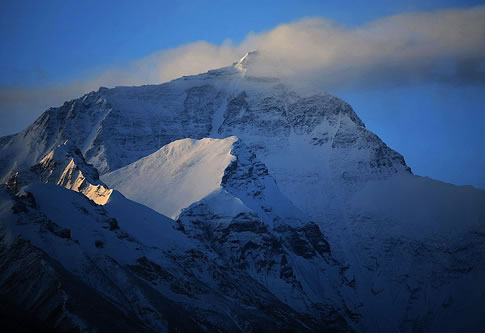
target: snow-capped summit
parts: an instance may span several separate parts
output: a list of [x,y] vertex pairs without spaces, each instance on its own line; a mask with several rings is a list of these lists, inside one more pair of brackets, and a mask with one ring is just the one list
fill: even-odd
[[246,53],[239,61],[234,63],[233,66],[241,72],[246,73],[247,71],[248,65],[249,67],[252,61],[253,63],[258,56],[259,56],[259,52],[257,51],[253,51]]
[[[0,138],[0,180],[9,184],[0,186],[1,250],[0,293],[8,281],[40,269],[27,260],[15,266],[18,251],[49,263],[44,286],[79,279],[90,301],[105,300],[109,312],[103,319],[118,318],[121,311],[131,330],[165,330],[167,322],[182,331],[212,330],[231,331],[319,331],[324,330],[376,332],[407,331],[473,331],[483,327],[485,265],[483,236],[485,232],[485,192],[471,187],[456,186],[413,175],[402,156],[367,129],[352,107],[337,97],[274,78],[246,74],[258,54],[251,52],[231,66],[181,78],[156,86],[103,88],[44,112],[32,125],[16,135]],[[26,286],[20,282],[15,289],[21,299],[35,304],[35,295],[25,294]],[[92,323],[92,313],[80,306],[75,314],[84,323]],[[101,188],[108,193],[92,202],[86,198]],[[63,290],[68,296],[84,305],[75,289]],[[66,260],[64,253],[75,253],[79,261]],[[48,287],[40,295],[56,295]],[[83,239],[73,238],[76,231]],[[167,219],[161,213],[178,219]]]
[[[301,89],[278,81],[234,75],[226,71],[209,71],[208,73],[181,78],[158,86],[126,87],[102,89],[66,103],[62,107],[49,109],[35,122],[20,134],[5,139],[0,142],[1,161],[0,170],[0,180],[12,171],[29,167],[55,147],[67,140],[78,146],[88,162],[94,165],[101,174],[116,170],[152,153],[174,140],[187,138],[224,137],[235,135],[252,147],[265,147],[279,152],[279,147],[290,149],[293,141],[298,146],[300,141],[311,149],[327,150],[326,159],[331,163],[344,160],[346,156],[353,155],[353,160],[344,162],[347,177],[358,169],[365,175],[384,173],[407,168],[402,157],[387,147],[377,136],[365,129],[364,125],[349,105],[337,98],[328,94]],[[247,64],[253,53],[241,60],[240,65]],[[271,163],[264,154],[260,157],[272,169]],[[348,150],[355,150],[355,154],[347,154]]]

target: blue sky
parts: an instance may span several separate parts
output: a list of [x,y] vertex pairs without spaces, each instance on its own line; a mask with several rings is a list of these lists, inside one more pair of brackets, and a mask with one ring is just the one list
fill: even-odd
[[[407,13],[426,12],[452,8],[468,8],[483,4],[483,1],[304,1],[181,1],[177,3],[173,1],[5,1],[0,2],[0,96],[1,136],[17,132],[29,124],[48,106],[62,103],[63,99],[81,96],[89,86],[78,85],[67,93],[55,92],[78,81],[89,81],[114,67],[125,76],[124,68],[145,57],[199,41],[205,41],[213,45],[238,45],[234,54],[242,50],[249,33],[264,34],[281,24],[294,22],[306,17],[317,17],[333,21],[346,28],[352,29],[389,16]],[[389,78],[367,86],[365,76],[354,83],[325,87],[349,102],[371,130],[375,132],[390,146],[403,154],[415,173],[458,184],[471,184],[485,189],[485,156],[483,146],[485,139],[485,89],[481,79],[451,82],[442,79],[402,80]],[[127,82],[144,83],[144,76],[138,76],[136,81],[119,80],[121,85]],[[481,52],[474,61],[485,69]],[[110,78],[108,85],[116,85],[118,76]],[[149,77],[146,83],[156,83],[157,79]],[[104,81],[98,80],[91,85]]]

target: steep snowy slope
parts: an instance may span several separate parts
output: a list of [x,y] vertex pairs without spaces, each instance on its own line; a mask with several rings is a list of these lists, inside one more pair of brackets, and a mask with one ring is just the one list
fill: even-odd
[[169,217],[176,218],[182,209],[203,198],[219,188],[225,169],[234,158],[230,153],[232,145],[236,138],[232,137],[224,140],[208,139],[199,140],[187,139],[179,140],[166,145],[156,152],[125,167],[103,176],[103,181],[107,183],[110,187],[115,188],[127,197],[138,202],[142,203],[159,212]]
[[[360,249],[348,257],[348,262],[357,278],[358,289],[365,306],[361,312],[368,311],[370,317],[375,319],[370,330],[390,331],[396,327],[403,331],[419,329],[438,332],[479,331],[484,327],[483,310],[485,290],[485,261],[483,255],[485,251],[485,192],[466,186],[456,186],[425,178],[408,175],[383,181],[370,182],[353,196],[347,205],[346,218],[349,236],[346,240],[351,249]],[[378,321],[384,315],[388,320]]]
[[259,160],[254,152],[235,137],[229,137],[224,139],[205,138],[200,140],[188,139],[177,140],[163,147],[158,151],[127,166],[110,173],[103,175],[102,179],[111,187],[115,188],[128,198],[143,204],[165,215],[176,218],[183,209],[213,193],[222,188],[229,192],[263,217],[269,225],[273,226],[272,215],[276,214],[278,218],[295,219],[307,217],[290,202],[279,190],[274,179],[269,174],[265,165]]

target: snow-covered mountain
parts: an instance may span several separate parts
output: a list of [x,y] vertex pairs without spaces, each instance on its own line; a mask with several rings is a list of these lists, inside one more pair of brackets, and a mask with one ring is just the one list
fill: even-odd
[[[143,330],[302,331],[478,331],[485,328],[483,310],[485,303],[485,192],[471,187],[456,186],[413,175],[402,157],[369,131],[349,105],[334,96],[274,78],[251,76],[250,66],[257,53],[251,53],[231,66],[153,86],[104,88],[44,112],[31,126],[16,135],[0,138],[1,219],[2,223],[0,294],[12,304],[37,315],[32,319],[62,330],[77,328],[107,330],[105,324],[117,316],[124,318],[119,330]],[[93,313],[87,303],[103,302],[109,310],[105,316]],[[24,283],[43,286],[36,294]],[[90,290],[81,298],[79,289]]]

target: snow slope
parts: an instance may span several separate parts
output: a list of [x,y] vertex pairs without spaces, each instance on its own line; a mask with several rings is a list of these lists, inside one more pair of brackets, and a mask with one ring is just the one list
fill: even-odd
[[102,180],[111,187],[116,189],[129,198],[145,205],[169,217],[176,218],[182,209],[201,199],[220,188],[220,184],[226,168],[234,158],[231,154],[232,145],[238,138],[232,137],[222,140],[206,138],[201,140],[185,139],[175,141],[163,147],[156,152],[125,167],[103,176]]
[[[413,175],[402,175],[383,180],[370,182],[352,195],[341,211],[346,223],[345,230],[349,231],[345,241],[347,262],[350,266],[349,272],[356,275],[357,287],[364,306],[361,310],[367,313],[367,331],[390,331],[397,327],[404,332],[419,329],[436,332],[478,331],[485,325],[481,313],[485,288],[485,261],[483,257],[485,246],[483,239],[485,228],[485,192],[468,186],[457,186]],[[341,226],[329,226],[327,234],[332,245],[341,238],[335,233],[343,231]],[[377,320],[386,316],[386,321]]]

